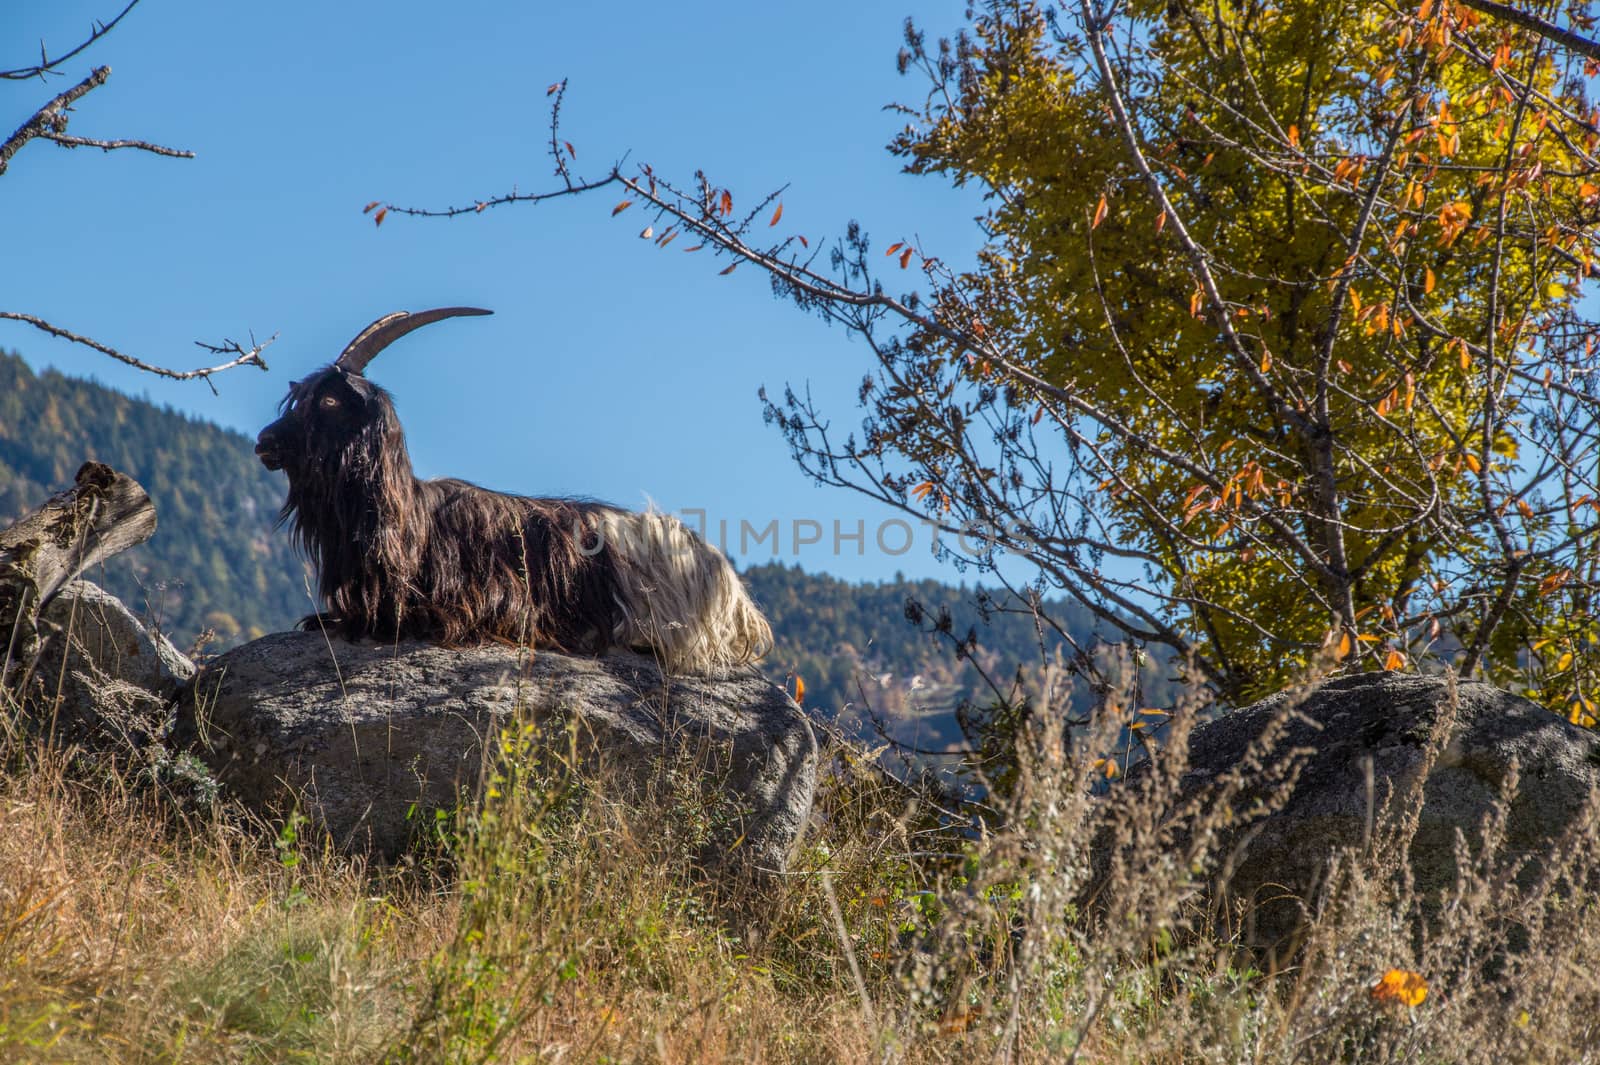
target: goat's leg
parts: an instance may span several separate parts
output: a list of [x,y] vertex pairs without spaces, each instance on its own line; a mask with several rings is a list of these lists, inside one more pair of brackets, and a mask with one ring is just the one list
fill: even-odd
[[331,630],[339,628],[343,623],[341,618],[331,613],[312,613],[301,618],[297,624],[297,628],[304,631],[319,631],[325,629]]

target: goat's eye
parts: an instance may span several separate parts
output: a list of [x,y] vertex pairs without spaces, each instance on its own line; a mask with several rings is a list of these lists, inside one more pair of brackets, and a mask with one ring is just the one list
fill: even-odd
[[319,404],[323,409],[337,409],[341,405],[339,399],[333,395],[325,395],[320,398]]

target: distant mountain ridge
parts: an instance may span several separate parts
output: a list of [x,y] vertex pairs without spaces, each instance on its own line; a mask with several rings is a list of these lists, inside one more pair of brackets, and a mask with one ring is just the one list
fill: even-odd
[[[18,355],[0,352],[0,525],[27,511],[67,485],[83,460],[101,460],[141,481],[156,505],[159,527],[152,541],[113,560],[92,578],[152,618],[182,646],[211,629],[221,647],[286,627],[313,609],[305,566],[275,521],[285,491],[283,478],[262,468],[246,435],[51,369],[36,375]],[[949,639],[921,631],[945,612],[955,637],[977,629],[980,662],[1001,679],[1040,659],[1040,639],[1028,618],[1004,614],[985,624],[975,603],[976,590],[927,580],[857,584],[775,563],[745,568],[743,576],[772,623],[778,645],[766,666],[776,682],[798,673],[805,683],[808,705],[856,720],[867,706],[902,721],[935,716],[963,697],[985,691],[973,670],[954,656]],[[1082,609],[1054,603],[1051,612],[1079,637],[1093,633],[1093,619]],[[915,600],[927,614],[921,629],[907,620],[907,600]],[[950,741],[948,720],[933,729],[939,743]]]

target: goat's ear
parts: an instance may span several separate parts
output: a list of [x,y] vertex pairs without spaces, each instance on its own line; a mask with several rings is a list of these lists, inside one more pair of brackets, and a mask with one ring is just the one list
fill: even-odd
[[358,405],[358,409],[365,410],[376,396],[378,392],[378,387],[359,374],[340,374],[339,378],[345,387],[343,392],[347,394],[347,398]]

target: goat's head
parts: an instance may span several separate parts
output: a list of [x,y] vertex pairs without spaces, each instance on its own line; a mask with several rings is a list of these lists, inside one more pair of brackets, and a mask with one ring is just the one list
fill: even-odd
[[363,443],[376,447],[401,440],[399,423],[387,392],[364,377],[365,366],[388,345],[417,328],[452,316],[492,314],[478,308],[454,307],[417,312],[396,312],[377,319],[357,335],[333,364],[293,384],[280,406],[280,417],[260,432],[254,451],[269,470],[286,469],[292,480],[309,470],[327,471],[341,463],[354,444]]

